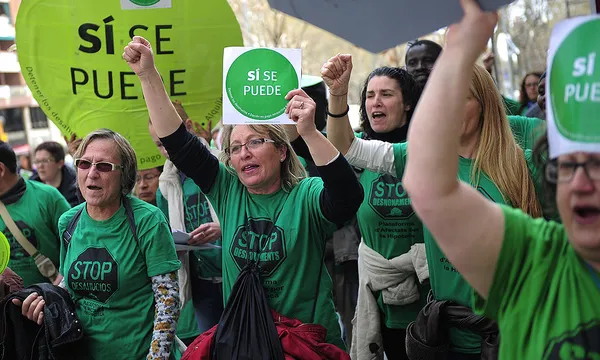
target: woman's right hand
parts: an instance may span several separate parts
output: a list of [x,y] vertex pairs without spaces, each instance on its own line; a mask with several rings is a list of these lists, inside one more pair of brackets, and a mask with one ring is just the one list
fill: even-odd
[[134,36],[133,38],[124,49],[122,56],[132,70],[139,76],[143,75],[144,73],[155,69],[154,57],[150,43],[144,38],[140,36]]
[[343,96],[348,94],[349,83],[352,70],[352,56],[349,54],[338,54],[327,61],[323,66],[321,70],[321,76],[328,88],[331,95],[334,96]]
[[41,296],[36,293],[32,293],[23,301],[16,299],[12,300],[13,304],[21,307],[23,316],[24,316],[31,320],[36,322],[38,325],[42,325],[43,321],[44,310],[45,302]]

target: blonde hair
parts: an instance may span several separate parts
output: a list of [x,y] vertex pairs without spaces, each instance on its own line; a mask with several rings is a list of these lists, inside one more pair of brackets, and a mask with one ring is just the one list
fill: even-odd
[[[279,148],[285,148],[287,151],[287,155],[281,164],[280,171],[281,185],[285,192],[290,192],[303,179],[307,177],[307,173],[293,149],[284,129],[281,125],[274,125],[267,124],[263,125],[247,125],[251,130],[260,135],[275,141],[274,145]],[[227,125],[223,127],[222,142],[224,150],[229,149],[231,135],[233,130],[236,125]],[[228,169],[231,169],[231,158],[227,153],[227,151],[222,151],[221,156],[221,161],[226,165]]]
[[480,126],[481,131],[471,176],[472,180],[477,185],[480,172],[484,172],[498,188],[503,195],[505,201],[514,207],[519,208],[533,217],[538,217],[542,215],[541,208],[523,151],[517,143],[512,133],[501,97],[490,74],[480,65],[475,65],[473,75],[471,79],[470,90],[473,96],[478,102],[482,109]]

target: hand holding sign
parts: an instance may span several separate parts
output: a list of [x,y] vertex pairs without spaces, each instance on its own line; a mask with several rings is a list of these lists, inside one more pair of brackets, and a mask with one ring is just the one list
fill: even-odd
[[289,118],[296,123],[298,134],[303,137],[317,131],[315,123],[315,116],[316,104],[313,99],[308,96],[302,89],[291,90],[286,96],[285,99],[290,100],[284,112],[288,114]]
[[463,55],[467,57],[468,63],[475,62],[487,46],[488,41],[492,35],[498,20],[498,14],[495,12],[484,12],[475,0],[461,0],[461,5],[465,14],[458,24],[451,25],[447,35],[447,48],[460,48]]
[[349,54],[338,54],[327,61],[323,66],[321,70],[321,74],[322,78],[329,89],[330,94],[333,96],[343,96],[348,94],[348,90],[352,68],[352,56]]
[[132,41],[124,48],[123,57],[127,62],[129,66],[138,76],[142,76],[146,72],[155,69],[154,58],[150,42],[140,36],[134,36]]

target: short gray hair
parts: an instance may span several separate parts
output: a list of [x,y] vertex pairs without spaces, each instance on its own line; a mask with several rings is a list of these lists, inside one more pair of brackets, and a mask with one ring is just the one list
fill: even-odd
[[118,133],[108,129],[100,129],[92,132],[86,136],[83,140],[74,156],[76,159],[81,157],[84,153],[89,144],[95,140],[102,139],[106,139],[111,140],[115,143],[121,164],[121,194],[124,196],[131,193],[135,184],[137,173],[137,160],[135,152],[128,140]]

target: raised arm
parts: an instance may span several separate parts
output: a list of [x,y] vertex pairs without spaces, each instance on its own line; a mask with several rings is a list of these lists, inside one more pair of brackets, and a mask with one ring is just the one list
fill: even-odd
[[286,97],[289,101],[286,112],[292,120],[296,122],[297,131],[305,142],[322,179],[325,184],[320,196],[320,204],[323,215],[330,221],[339,225],[353,217],[362,203],[364,192],[352,169],[346,160],[334,146],[316,128],[314,119],[316,104],[303,90],[292,90]]
[[154,56],[149,42],[141,36],[134,36],[133,40],[124,49],[123,57],[127,62],[130,67],[138,76],[140,80],[144,97],[152,123],[156,132],[159,137],[165,137],[175,132],[179,127],[182,121],[178,114],[167,93],[159,73],[154,64]]
[[499,206],[487,200],[475,189],[457,179],[459,139],[467,96],[475,62],[483,50],[497,22],[497,14],[482,12],[475,0],[461,0],[465,14],[460,23],[451,27],[446,48],[437,61],[411,122],[408,139],[408,157],[403,183],[411,198],[413,208],[430,231],[449,260],[464,277],[482,296],[486,297],[492,281],[504,234],[504,217]]
[[348,94],[349,82],[352,69],[352,59],[350,54],[339,54],[328,60],[323,66],[321,70],[322,77],[329,89],[329,95],[328,110],[329,114],[339,115],[346,114],[341,117],[336,117],[328,116],[327,125],[327,133],[329,141],[345,156],[355,136],[347,115],[348,109]]
[[150,43],[145,39],[139,36],[135,36],[124,49],[123,57],[131,68],[139,77],[152,125],[156,133],[169,154],[170,159],[175,165],[180,170],[187,176],[193,179],[205,193],[209,191],[216,178],[219,168],[219,162],[202,143],[198,138],[188,132],[167,93],[159,73],[154,64],[154,58]]

